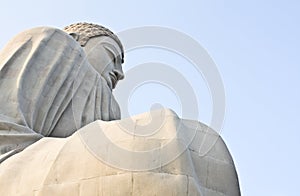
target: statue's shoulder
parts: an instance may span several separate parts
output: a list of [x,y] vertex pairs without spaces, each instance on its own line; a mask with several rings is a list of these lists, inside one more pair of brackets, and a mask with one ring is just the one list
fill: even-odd
[[[33,45],[36,49],[37,47],[46,44],[47,48],[51,48],[52,47],[54,51],[60,51],[63,49],[70,48],[77,51],[83,55],[84,52],[80,44],[67,33],[60,29],[54,27],[42,26],[40,27],[36,27],[22,31],[10,39],[0,53],[0,60],[1,62],[1,56],[5,56],[3,58],[16,51],[20,49],[30,48],[31,50]],[[57,49],[60,48],[60,50]]]
[[75,45],[79,45],[69,34],[58,28],[46,26],[39,26],[41,27],[36,27],[32,28],[22,31],[13,37],[8,43],[15,43],[22,42],[26,40],[37,41],[43,41],[45,42],[50,39],[57,39],[57,43],[61,42]]
[[40,27],[35,27],[22,31],[18,34],[16,35],[29,34],[45,34],[50,33],[48,34],[55,33],[61,34],[68,35],[67,33],[62,30],[58,28],[47,26],[38,26]]

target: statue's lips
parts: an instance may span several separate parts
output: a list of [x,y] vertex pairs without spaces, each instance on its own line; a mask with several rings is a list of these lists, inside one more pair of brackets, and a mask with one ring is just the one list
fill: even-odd
[[112,84],[112,88],[115,88],[115,86],[118,80],[116,76],[113,72],[111,72],[109,73],[111,80]]

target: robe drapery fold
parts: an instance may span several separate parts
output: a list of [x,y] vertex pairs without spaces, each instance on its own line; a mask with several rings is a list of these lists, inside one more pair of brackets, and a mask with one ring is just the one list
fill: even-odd
[[111,120],[120,119],[120,110],[118,105],[113,96],[111,91],[103,77],[90,65],[82,48],[71,36],[58,29],[47,27],[41,27],[25,31],[19,34],[10,41],[0,53],[0,155],[12,150],[23,148],[31,144],[45,136],[66,137],[70,135],[83,126],[96,120]]

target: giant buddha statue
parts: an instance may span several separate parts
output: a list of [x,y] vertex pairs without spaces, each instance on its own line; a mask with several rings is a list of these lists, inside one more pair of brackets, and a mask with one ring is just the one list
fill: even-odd
[[[104,26],[88,23],[77,23],[66,27],[62,30],[50,27],[38,27],[20,33],[9,42],[0,53],[0,195],[33,195],[37,196],[70,195],[86,196],[101,195],[143,195],[236,196],[240,195],[238,178],[232,157],[220,135],[206,125],[197,121],[181,119],[170,109],[160,109],[120,120],[120,109],[112,93],[118,81],[125,77],[121,65],[124,61],[124,49],[118,37]],[[199,149],[207,149],[205,153],[200,153]],[[150,130],[152,134],[142,134]]]

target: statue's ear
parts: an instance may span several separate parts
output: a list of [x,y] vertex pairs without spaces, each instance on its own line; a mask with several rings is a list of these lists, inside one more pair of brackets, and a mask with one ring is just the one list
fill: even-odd
[[71,36],[77,41],[79,40],[79,34],[78,34],[74,32],[68,34]]

